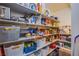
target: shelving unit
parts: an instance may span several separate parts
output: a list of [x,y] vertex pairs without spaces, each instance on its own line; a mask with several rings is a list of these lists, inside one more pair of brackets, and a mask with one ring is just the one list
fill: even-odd
[[[36,50],[26,54],[24,54],[25,56],[33,53],[49,45],[59,40],[60,39],[56,39],[56,40],[51,41],[53,42],[45,43],[47,44],[37,48]],[[51,49],[51,52],[50,50],[48,54],[45,55],[47,55],[53,51]]]
[[[25,7],[16,3],[7,3],[9,4],[5,3],[0,3],[0,5],[3,5],[11,8],[11,10],[24,14],[26,13],[27,14],[36,14],[38,15],[41,14],[35,11]],[[21,11],[21,9],[22,9],[22,10]]]
[[[21,25],[19,24],[23,25],[34,26],[43,27],[47,27],[55,29],[59,27],[54,27],[46,25],[42,25],[41,23],[41,25],[37,24],[30,24],[28,23],[15,21],[9,20],[0,19],[0,22],[5,23],[10,23],[11,25],[11,23],[15,25],[17,24]],[[1,25],[2,25],[2,24],[1,23]],[[4,25],[5,25],[5,24],[4,23]]]
[[52,49],[49,49],[48,53],[44,56],[47,56],[55,50],[56,48]]
[[58,22],[60,21],[56,20],[55,19],[45,15],[42,15],[42,17],[47,18],[51,20],[53,20],[53,22]]
[[12,41],[0,43],[0,45],[5,45],[6,44],[19,42],[28,41],[34,41],[39,39],[40,38],[51,36],[54,34],[49,34],[49,35],[37,36],[27,37],[29,38],[23,37],[15,41]]
[[59,34],[62,36],[71,36],[71,34]]
[[71,56],[71,50],[67,48],[61,47],[60,47],[59,51],[59,55],[62,56]]
[[[52,23],[56,22],[57,24],[59,21],[53,18],[44,15],[40,13],[25,7],[16,3],[0,3],[0,5],[6,6],[6,7],[9,7],[11,9],[11,11],[15,11],[15,12],[21,13],[21,14],[36,15],[38,16],[41,15],[43,18],[47,18],[52,21]],[[12,25],[15,25],[15,26],[25,26],[24,28],[28,27],[28,26],[31,26],[32,27],[32,26],[36,26],[36,27],[45,27],[45,28],[51,28],[53,30],[53,29],[59,29],[59,27],[55,27],[55,26],[53,27],[53,26],[43,25],[43,24],[40,25],[40,24],[31,24],[31,23],[19,22],[19,21],[12,21],[10,18],[8,21],[7,19],[0,19],[0,21],[1,23],[0,23],[0,26],[12,26]],[[59,33],[56,33],[56,34],[46,34],[46,35],[42,35],[42,36],[38,35],[37,36],[31,36],[31,37],[22,37],[22,38],[20,38],[18,40],[15,40],[15,41],[8,41],[8,42],[3,42],[3,43],[0,43],[0,46],[10,44],[12,43],[24,42],[27,41],[28,42],[28,41],[36,41],[39,40],[40,38],[45,38],[50,36],[54,36],[55,35],[55,36],[58,35]],[[44,45],[40,47],[37,47],[37,49],[33,51],[23,55],[23,56],[26,56],[35,52],[47,46],[49,46],[51,44],[58,41],[59,39],[53,39],[53,41],[52,42],[49,42]],[[50,54],[54,49],[51,49],[46,55]],[[23,28],[20,28],[23,29]],[[6,24],[8,24],[6,25]],[[22,9],[22,10],[21,10]],[[26,26],[25,26],[26,25]],[[56,48],[55,48],[56,49]]]
[[64,42],[71,43],[71,42],[64,40],[59,40],[60,42]]

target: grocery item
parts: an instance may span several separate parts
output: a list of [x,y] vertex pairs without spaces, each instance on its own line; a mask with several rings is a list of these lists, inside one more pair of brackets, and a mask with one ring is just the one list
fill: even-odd
[[2,56],[2,48],[0,46],[0,56]]
[[12,27],[6,26],[0,26],[0,39],[1,37],[0,41],[1,43],[4,42],[12,41],[17,40],[19,39],[20,29],[20,27],[10,26]]
[[29,23],[34,24],[36,24],[37,19],[35,19],[37,18],[33,16],[29,19]]
[[3,18],[10,19],[10,8],[4,6],[0,6],[0,18]]
[[45,12],[46,16],[49,16],[49,11],[47,9]]
[[29,42],[24,42],[24,54],[28,53],[32,51],[36,50],[37,46],[37,44],[35,42],[31,41]]
[[50,48],[56,48],[56,44],[54,43],[53,42],[50,46]]
[[62,47],[65,45],[63,43],[59,43],[59,46]]
[[42,5],[39,3],[37,3],[38,8],[38,12],[41,13],[42,13]]
[[15,16],[11,16],[10,19],[13,21],[19,21],[19,18]]
[[4,56],[5,55],[4,50],[2,46],[0,46],[0,56]]
[[41,18],[41,24],[45,25],[45,18]]
[[36,10],[36,5],[34,3],[30,3],[29,6],[30,9],[32,10]]
[[36,41],[37,45],[37,47],[41,47],[41,46],[46,44],[46,38],[42,38],[42,39]]
[[4,46],[5,55],[8,56],[22,56],[23,54],[23,52],[24,44],[22,43],[18,44],[9,46]]

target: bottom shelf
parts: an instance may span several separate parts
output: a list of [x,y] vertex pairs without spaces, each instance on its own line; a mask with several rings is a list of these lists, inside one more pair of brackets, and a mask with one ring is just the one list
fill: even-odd
[[59,50],[59,56],[71,56],[71,49],[65,48],[64,47],[60,47]]
[[[60,39],[57,39],[53,40],[53,41],[46,44],[40,47],[39,47],[35,50],[26,54],[23,55],[26,56],[27,56],[43,48],[44,47],[45,47],[51,44],[52,43],[53,43],[59,40]],[[52,50],[53,52],[53,49],[49,51],[50,54]],[[47,53],[46,55],[48,55]]]
[[48,53],[44,56],[47,56],[55,50],[56,48],[52,49],[49,49]]

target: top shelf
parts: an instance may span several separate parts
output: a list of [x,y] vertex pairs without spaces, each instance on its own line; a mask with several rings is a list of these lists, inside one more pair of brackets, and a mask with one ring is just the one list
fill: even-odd
[[47,16],[35,11],[25,7],[16,3],[0,3],[0,5],[1,5],[11,8],[11,10],[16,11],[14,12],[18,12],[24,14],[29,14],[42,15],[44,17],[54,21],[55,22],[59,22],[59,21],[53,18]]
[[16,3],[0,3],[0,5],[1,5],[11,8],[11,10],[24,14],[35,14],[39,15],[41,14],[37,12],[25,7]]
[[58,22],[59,24],[59,21],[55,19],[45,15],[42,15],[44,19],[45,18],[52,20],[54,22]]

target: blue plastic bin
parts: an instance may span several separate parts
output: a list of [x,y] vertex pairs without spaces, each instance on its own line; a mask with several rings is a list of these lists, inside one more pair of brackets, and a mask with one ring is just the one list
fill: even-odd
[[30,47],[25,48],[27,47],[24,47],[24,54],[31,52],[37,49],[37,45],[38,44],[34,43],[35,44]]

